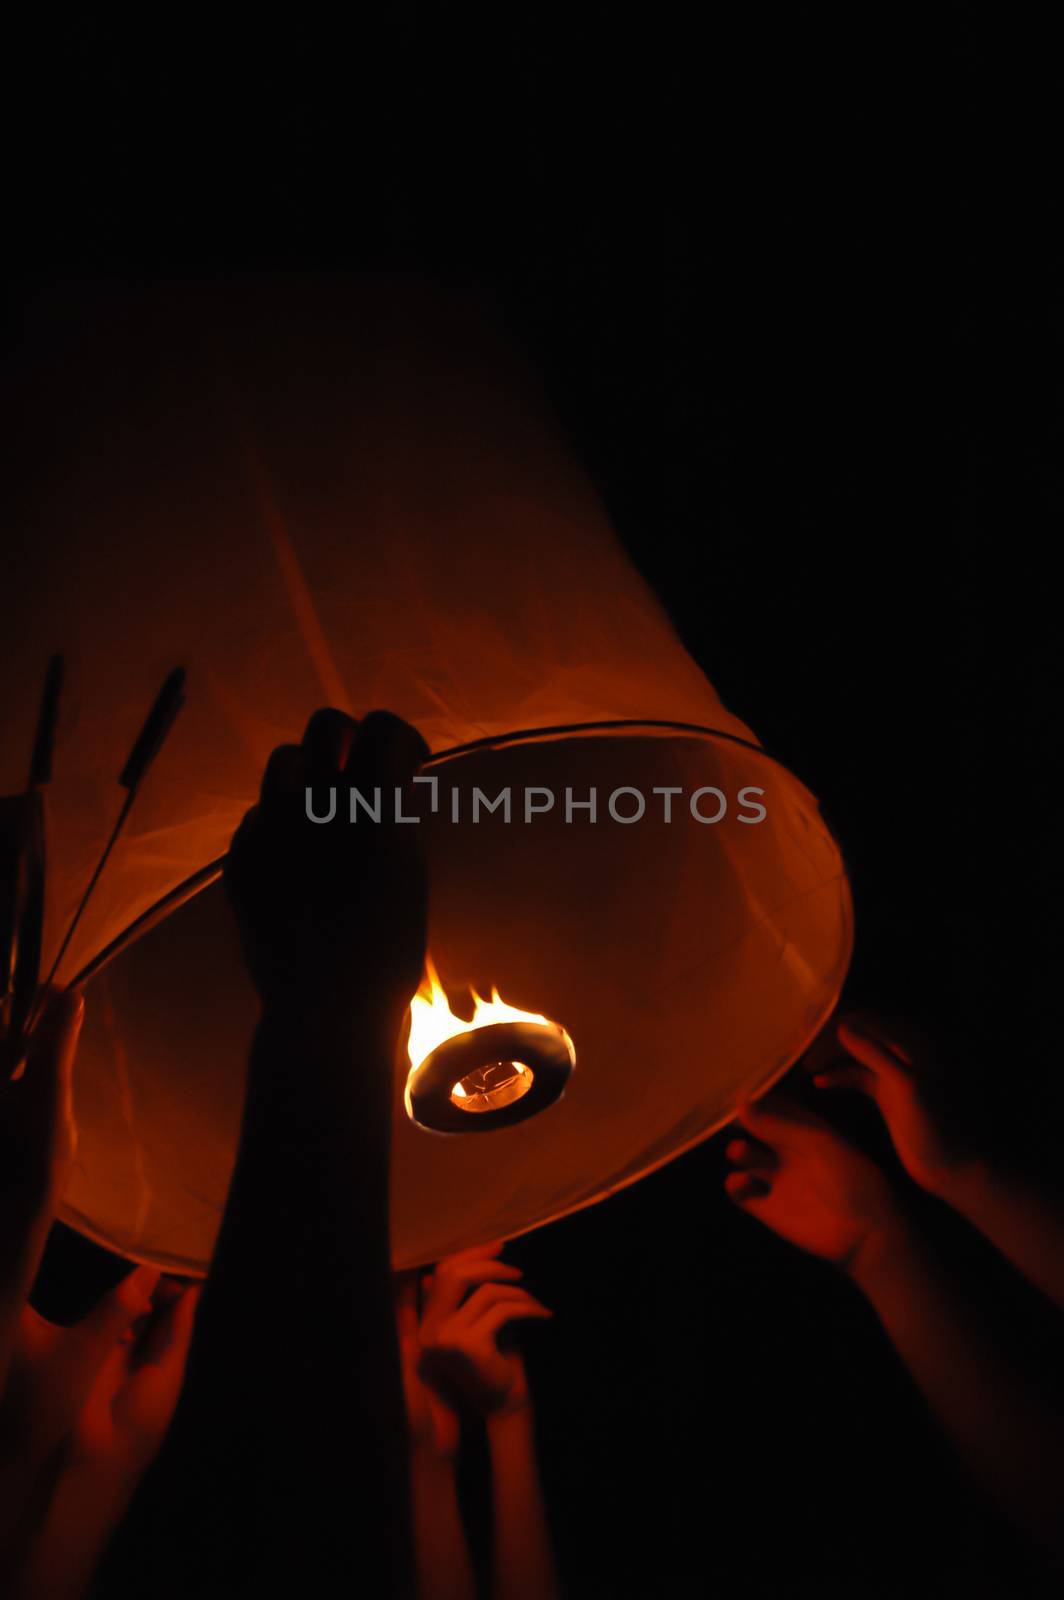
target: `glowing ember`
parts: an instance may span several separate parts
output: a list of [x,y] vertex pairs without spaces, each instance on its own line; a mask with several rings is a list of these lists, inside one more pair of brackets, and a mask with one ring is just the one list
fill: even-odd
[[464,1111],[475,1113],[498,1109],[520,1098],[532,1088],[533,1072],[526,1064],[515,1061],[498,1061],[478,1068],[452,1086],[450,1099]]

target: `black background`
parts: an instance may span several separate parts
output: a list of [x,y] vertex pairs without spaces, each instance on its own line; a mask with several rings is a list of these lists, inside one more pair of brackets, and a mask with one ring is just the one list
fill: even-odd
[[[1061,1095],[1056,1075],[1055,548],[1057,393],[1052,188],[1040,180],[1039,40],[978,35],[965,7],[944,7],[909,25],[861,8],[731,16],[655,10],[622,25],[615,11],[586,6],[562,15],[520,6],[482,16],[447,9],[380,22],[191,25],[177,13],[105,32],[88,19],[10,38],[6,276],[11,322],[51,278],[82,275],[127,280],[397,266],[491,284],[541,367],[575,447],[596,478],[622,537],[723,698],[818,795],[852,869],[859,939],[846,999],[916,1019],[936,1038],[952,1072],[952,1100],[987,1146],[1053,1168]],[[557,1322],[530,1343],[546,1484],[564,1570],[576,1596],[1023,1593],[1037,1580],[992,1511],[965,1481],[862,1302],[827,1269],[780,1244],[725,1201],[717,1140],[626,1193],[512,1247]],[[41,1284],[41,1304],[67,1311],[111,1270],[86,1245],[59,1233]],[[1025,1297],[968,1238],[928,1215],[969,1264],[987,1310],[1046,1338]],[[855,1107],[838,1115],[874,1144],[877,1130]]]

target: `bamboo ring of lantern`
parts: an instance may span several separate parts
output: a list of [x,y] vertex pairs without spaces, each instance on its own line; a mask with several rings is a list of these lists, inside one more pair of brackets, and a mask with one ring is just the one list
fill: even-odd
[[487,1131],[524,1121],[560,1099],[576,1060],[574,1045],[563,1027],[545,1022],[511,1021],[467,1029],[446,1039],[413,1068],[406,1084],[407,1113],[419,1126],[439,1133],[458,1134]]

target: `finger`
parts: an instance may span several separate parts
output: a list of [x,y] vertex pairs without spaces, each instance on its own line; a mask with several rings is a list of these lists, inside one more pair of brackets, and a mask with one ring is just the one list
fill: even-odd
[[428,746],[415,728],[389,711],[372,711],[364,718],[360,725],[347,762],[346,773],[360,787],[404,788],[429,754]]
[[279,800],[299,796],[307,783],[307,759],[302,746],[289,744],[280,746],[273,750],[268,760],[261,783],[260,798],[262,802],[276,804]]
[[302,743],[306,765],[306,781],[311,784],[333,782],[346,765],[359,726],[353,718],[334,708],[321,708],[312,715],[305,730]]
[[888,1078],[911,1077],[910,1064],[894,1051],[888,1043],[864,1031],[853,1021],[840,1022],[838,1031],[839,1041],[847,1051],[875,1077]]
[[510,1323],[523,1320],[547,1320],[553,1318],[553,1312],[536,1301],[530,1296],[524,1296],[523,1301],[519,1303],[503,1300],[496,1302],[477,1319],[475,1329],[478,1335],[488,1334],[494,1336]]
[[457,1312],[468,1300],[470,1292],[490,1283],[501,1285],[517,1284],[522,1276],[520,1270],[506,1263],[489,1261],[463,1262],[446,1276],[435,1275],[423,1303],[422,1323],[426,1329],[437,1327],[443,1320]]
[[755,1102],[748,1102],[741,1107],[736,1120],[759,1140],[771,1147],[787,1148],[806,1141],[810,1133],[828,1131],[828,1124],[786,1096],[776,1093]]
[[61,1345],[64,1388],[74,1396],[86,1396],[94,1389],[109,1393],[127,1370],[134,1324],[152,1311],[151,1295],[159,1279],[158,1270],[141,1266],[128,1275],[97,1304],[83,1319],[67,1332]]
[[738,1204],[745,1206],[754,1200],[766,1197],[771,1187],[761,1176],[747,1172],[731,1172],[725,1177],[724,1184],[725,1190],[729,1197]]
[[416,1276],[410,1275],[400,1281],[396,1289],[395,1302],[397,1328],[400,1339],[416,1339],[419,1328],[418,1295],[418,1285]]
[[460,1313],[463,1324],[469,1328],[480,1327],[486,1314],[500,1305],[509,1306],[517,1309],[530,1306],[545,1310],[527,1291],[514,1285],[489,1283],[481,1286],[472,1293],[462,1307]]
[[757,1141],[739,1138],[731,1140],[725,1149],[725,1157],[733,1165],[748,1172],[772,1172],[778,1164],[774,1153],[766,1146]]
[[838,1016],[833,1015],[805,1051],[799,1061],[800,1068],[810,1076],[815,1072],[822,1070],[843,1057],[844,1053],[837,1039]]
[[190,1280],[164,1275],[160,1280],[153,1295],[153,1305],[156,1310],[179,1298],[187,1287],[204,1287],[205,1280]]
[[862,1036],[873,1039],[889,1050],[902,1065],[911,1068],[918,1062],[928,1061],[933,1053],[930,1042],[908,1020],[883,1017],[867,1011],[851,1011],[837,1017],[837,1029],[845,1027]]
[[423,1283],[426,1288],[431,1287],[434,1277],[441,1269],[445,1271],[458,1268],[461,1264],[472,1261],[497,1260],[505,1246],[506,1241],[500,1239],[464,1248],[440,1259],[434,1268],[426,1274]]
[[467,1258],[487,1256],[498,1257],[505,1245],[506,1241],[501,1239],[487,1242],[483,1244],[470,1246],[441,1259],[441,1262],[462,1260]]
[[852,1089],[870,1096],[874,1098],[877,1080],[876,1074],[857,1062],[825,1069],[814,1074],[812,1081],[816,1087],[824,1089]]
[[145,1426],[144,1405],[150,1405],[151,1419],[147,1424],[156,1435],[154,1448],[158,1448],[172,1418],[180,1393],[194,1328],[195,1314],[203,1291],[202,1286],[189,1285],[177,1299],[166,1304],[149,1331],[148,1340],[127,1369],[126,1380],[115,1395],[113,1405],[116,1420],[130,1422],[134,1417],[142,1430]]
[[496,1281],[518,1281],[522,1276],[522,1268],[493,1256],[466,1256],[439,1263],[433,1275],[434,1283],[445,1287],[455,1284],[465,1286],[486,1280],[490,1276]]
[[469,1289],[489,1283],[516,1283],[523,1277],[520,1269],[508,1263],[489,1257],[463,1257],[450,1259],[439,1264],[433,1276],[426,1303],[426,1312],[438,1317],[449,1314],[461,1304]]
[[136,1352],[137,1365],[153,1365],[166,1370],[176,1369],[183,1372],[193,1330],[196,1311],[203,1293],[203,1285],[186,1284],[179,1294],[156,1311]]

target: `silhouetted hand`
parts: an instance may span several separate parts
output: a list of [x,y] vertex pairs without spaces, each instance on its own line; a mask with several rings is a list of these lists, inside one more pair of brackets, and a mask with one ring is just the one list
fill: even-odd
[[60,991],[50,992],[16,1079],[0,1081],[0,1174],[3,1178],[0,1205],[0,1398],[3,1394],[14,1341],[56,1207],[64,1192],[75,1154],[76,1134],[72,1111],[72,1071],[84,1007],[80,996]]
[[76,1149],[71,1093],[73,1062],[84,1009],[80,995],[55,989],[48,994],[39,1021],[30,1038],[28,1053],[14,1080],[0,1080],[0,1169],[4,1181],[0,1227],[5,1243],[24,1237],[25,1229],[47,1212],[48,1220],[65,1187]]
[[[361,723],[328,708],[311,717],[301,744],[276,748],[263,776],[259,804],[249,811],[233,839],[224,874],[251,971],[266,1010],[329,1009],[335,1000],[347,1007],[364,999],[383,1009],[407,1003],[422,977],[425,942],[426,893],[418,824],[395,822],[395,790],[406,796],[405,815],[410,812],[410,781],[429,750],[415,729],[388,712],[372,712]],[[352,823],[349,796],[353,786],[371,803],[380,789],[381,820],[377,823],[360,807]],[[331,791],[335,791],[335,817],[318,823],[308,818],[307,789],[315,816],[329,816]]]
[[499,1335],[513,1322],[526,1319],[547,1319],[554,1315],[517,1284],[520,1270],[497,1259],[501,1244],[466,1251],[440,1263],[429,1281],[420,1331],[422,1354],[419,1373],[447,1404],[466,1402],[483,1416],[518,1410],[528,1405],[529,1394],[523,1361],[517,1351],[499,1348]]
[[944,1196],[964,1159],[960,1147],[945,1134],[928,1103],[929,1075],[932,1067],[928,1048],[907,1037],[903,1043],[899,1030],[865,1014],[854,1013],[837,1018],[812,1049],[806,1063],[816,1087],[853,1089],[868,1095],[878,1105],[902,1165],[918,1185],[934,1194]]
[[[743,1109],[739,1119],[746,1136],[731,1139],[725,1153],[735,1168],[724,1181],[731,1198],[783,1238],[843,1268],[871,1307],[964,1461],[1015,1522],[1061,1563],[1064,1521],[1058,1463],[1061,1440],[1058,1376],[1051,1362],[1043,1362],[1022,1318],[1009,1339],[1000,1327],[988,1338],[980,1300],[970,1298],[966,1277],[905,1210],[880,1170],[819,1118],[777,1094]],[[964,1213],[1043,1290],[1064,1307],[1060,1222],[1033,1192],[976,1161],[956,1189],[950,1179],[950,1202],[965,1198]],[[938,1138],[910,1067],[886,1039],[839,1027],[840,1042],[858,1059],[829,1078],[873,1093],[882,1107],[909,1172],[942,1193],[939,1175],[953,1167],[952,1153]],[[818,1053],[832,1047],[830,1040],[815,1047],[805,1067],[826,1081],[829,1073]]]
[[[130,1274],[76,1326],[57,1328],[25,1309],[3,1422],[0,1479],[4,1527],[1,1543],[15,1563],[15,1594],[59,1600],[85,1592],[101,1553],[121,1519],[140,1480],[162,1444],[174,1412],[184,1374],[200,1289],[160,1281],[157,1270],[141,1267]],[[38,1507],[33,1538],[26,1539],[29,1507]]]
[[[301,744],[275,749],[263,777],[259,800],[235,834],[226,864],[226,883],[262,1011],[251,1046],[239,1144],[197,1339],[197,1381],[182,1404],[182,1448],[197,1450],[203,1465],[189,1491],[204,1525],[224,1516],[252,1584],[325,1593],[356,1551],[368,1570],[379,1564],[393,1574],[393,1592],[405,1594],[413,1563],[409,1524],[409,1468],[389,1244],[390,1157],[398,1042],[407,1006],[424,973],[427,890],[417,822],[396,821],[395,790],[405,797],[400,816],[415,816],[411,782],[428,749],[417,732],[392,714],[374,711],[360,723],[332,709],[311,716]],[[175,1557],[172,1587],[191,1594],[199,1577],[192,1547]],[[287,1291],[265,1315],[260,1294],[278,1259],[286,1260]],[[347,1460],[348,1474],[324,1469],[329,1450]],[[253,1496],[240,1489],[250,1479],[259,1486]],[[351,789],[366,803],[352,812]]]
[[[77,1444],[80,1454],[93,1432],[98,1440],[104,1405],[127,1406],[131,1399],[143,1403],[165,1378],[176,1398],[199,1290],[161,1281],[157,1268],[139,1267],[130,1273],[79,1322],[67,1328],[49,1323],[27,1304],[22,1313],[4,1408],[5,1444],[17,1443],[18,1470],[32,1475],[62,1446],[67,1455]],[[160,1430],[147,1418],[144,1433],[160,1440],[173,1408],[171,1404]],[[132,1413],[123,1412],[121,1420],[135,1420]]]
[[[540,1580],[543,1568],[542,1508],[536,1487],[530,1413],[523,1370],[517,1357],[501,1357],[490,1334],[474,1332],[462,1313],[482,1295],[523,1295],[513,1287],[521,1271],[497,1259],[502,1245],[489,1243],[446,1259],[421,1279],[422,1303],[419,1313],[417,1275],[405,1275],[396,1294],[400,1349],[411,1452],[410,1462],[418,1593],[422,1600],[472,1600],[476,1587],[457,1496],[455,1466],[460,1440],[459,1406],[467,1401],[483,1411],[493,1463],[492,1485],[494,1511],[503,1515],[496,1527],[496,1546],[511,1539],[507,1506],[515,1496],[522,1504],[522,1539],[532,1541],[517,1561],[537,1600],[550,1600],[555,1588]],[[510,1588],[493,1585],[493,1593],[508,1600]],[[506,1315],[546,1313],[539,1307],[536,1313],[510,1310]]]
[[5,1444],[17,1437],[19,1469],[32,1476],[72,1432],[104,1364],[130,1338],[134,1324],[149,1316],[160,1275],[156,1269],[141,1266],[130,1273],[78,1323],[68,1327],[52,1325],[27,1304],[21,1312],[3,1411]]
[[851,1272],[866,1245],[894,1223],[898,1207],[889,1183],[874,1163],[846,1142],[831,1126],[777,1093],[741,1109],[739,1124],[751,1137],[732,1138],[724,1154],[735,1168],[725,1179],[725,1189],[731,1198],[781,1237]]
[[98,1369],[66,1447],[64,1465],[66,1472],[108,1476],[119,1488],[131,1491],[158,1451],[173,1416],[182,1385],[201,1288],[164,1281],[157,1290],[144,1323],[114,1345]]

